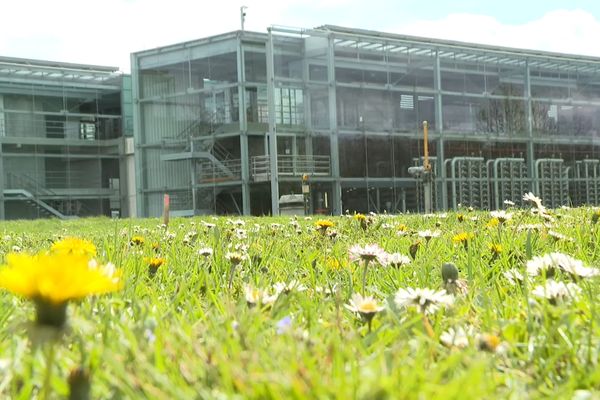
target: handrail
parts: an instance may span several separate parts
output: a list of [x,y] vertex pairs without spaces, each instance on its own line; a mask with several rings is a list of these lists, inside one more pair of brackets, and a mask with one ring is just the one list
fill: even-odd
[[[278,175],[299,176],[306,174],[326,176],[331,175],[330,157],[323,155],[278,155],[277,158]],[[268,155],[252,157],[251,163],[252,165],[251,170],[253,178],[262,177],[268,177],[270,174],[270,163]]]

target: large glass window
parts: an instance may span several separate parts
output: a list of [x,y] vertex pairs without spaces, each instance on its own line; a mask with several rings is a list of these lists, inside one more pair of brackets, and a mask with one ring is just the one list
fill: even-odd
[[298,88],[276,88],[274,92],[274,96],[276,120],[277,124],[290,125],[304,125],[304,109],[303,90]]

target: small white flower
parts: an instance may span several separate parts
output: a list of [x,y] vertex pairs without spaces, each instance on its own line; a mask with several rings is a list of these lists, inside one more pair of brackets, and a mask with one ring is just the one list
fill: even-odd
[[421,312],[425,314],[431,314],[438,310],[441,307],[445,307],[450,305],[454,302],[452,296],[447,294],[445,290],[436,291],[428,288],[408,288],[406,289],[400,288],[396,294],[394,300],[397,306],[402,307],[414,306]]
[[542,224],[522,224],[524,225],[519,225],[517,229],[518,232],[529,230],[534,231],[540,232],[544,227]]
[[496,210],[490,212],[490,217],[498,219],[499,223],[503,223],[511,219],[512,219],[513,214],[507,212],[503,210]]
[[326,288],[319,286],[315,287],[314,291],[317,293],[321,293],[325,295],[325,296],[329,296],[334,294],[337,293],[338,290],[336,285],[334,285],[330,287],[324,287]]
[[298,281],[297,280],[293,280],[288,283],[278,282],[273,285],[273,289],[276,294],[287,293],[294,291],[301,292],[307,290],[307,287]]
[[225,256],[226,259],[233,264],[237,265],[248,258],[247,254],[242,253],[238,252],[228,252]]
[[372,261],[376,261],[384,266],[388,254],[380,247],[376,244],[369,244],[363,247],[357,244],[350,247],[349,252],[350,261],[358,261],[362,260],[368,262]]
[[209,257],[213,255],[213,249],[209,247],[204,247],[199,249],[198,248],[197,254],[200,256],[208,258]]
[[548,230],[548,235],[557,241],[561,241],[574,242],[574,239],[571,238],[558,232],[552,230]]
[[513,201],[506,199],[503,203],[508,206],[510,207],[515,206],[515,203]]
[[451,348],[454,347],[461,349],[466,348],[469,344],[469,339],[473,337],[473,327],[469,326],[466,330],[460,326],[455,329],[451,327],[440,335],[440,341],[446,346]]
[[212,229],[216,227],[216,224],[203,221],[202,222],[203,226],[208,229]]
[[545,271],[547,276],[553,276],[557,269],[576,277],[583,278],[588,278],[600,275],[600,269],[587,267],[584,265],[583,261],[576,259],[566,254],[557,252],[553,252],[542,256],[537,256],[527,262],[527,271],[529,276],[536,276]]
[[418,236],[423,238],[428,241],[432,238],[441,236],[441,232],[437,230],[433,231],[429,230],[425,230],[423,231],[419,231],[417,234]]
[[244,288],[244,293],[247,304],[251,306],[258,304],[265,305],[271,305],[277,300],[278,294],[271,295],[265,290],[259,289],[245,283]]
[[381,307],[372,296],[363,296],[358,293],[354,293],[351,298],[348,304],[343,305],[348,309],[353,312],[360,314],[363,318],[368,319],[372,318],[376,313],[381,311],[385,308],[382,304]]
[[538,209],[542,207],[542,201],[539,197],[535,196],[532,192],[527,192],[529,193],[524,194],[522,199],[524,200],[522,201],[530,202],[534,204],[535,204]]
[[238,227],[242,227],[245,226],[245,221],[241,219],[239,219],[233,220],[229,219],[228,218],[227,223]]
[[571,283],[566,284],[563,282],[557,282],[553,280],[548,280],[544,286],[538,286],[532,290],[532,294],[538,297],[547,299],[553,304],[577,297],[581,293],[581,289],[578,285]]
[[513,286],[519,283],[523,282],[524,278],[520,271],[516,268],[514,268],[504,272],[503,275],[509,282]]
[[395,267],[397,268],[405,265],[410,264],[411,260],[409,257],[404,255],[400,253],[391,253],[387,255],[385,264],[389,266]]

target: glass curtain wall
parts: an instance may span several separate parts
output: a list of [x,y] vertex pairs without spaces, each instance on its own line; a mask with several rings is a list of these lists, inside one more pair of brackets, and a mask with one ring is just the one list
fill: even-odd
[[[146,216],[161,215],[163,196],[166,187],[171,196],[172,210],[190,213],[216,213],[218,205],[217,198],[222,190],[216,183],[229,180],[239,181],[239,147],[231,148],[229,143],[222,142],[220,137],[240,133],[237,57],[237,40],[231,39],[208,44],[199,44],[154,54],[139,54],[136,58],[138,65],[138,84],[140,127],[137,142],[141,145],[137,156],[140,181],[137,185],[142,189],[141,213]],[[190,155],[192,151],[208,155],[198,158]],[[238,165],[234,169],[230,159],[237,159]]]
[[[408,167],[419,164],[423,151],[421,127],[424,120],[428,121],[431,133],[436,132],[435,93],[434,80],[435,52],[430,49],[396,44],[366,38],[362,39],[341,36],[335,38],[335,66],[337,113],[337,122],[339,130],[339,162],[342,185],[342,207],[345,212],[388,212],[392,213],[422,209],[423,205],[417,189],[416,181],[408,175]],[[429,151],[435,156],[435,143],[430,141]]]
[[[47,82],[20,83],[12,81],[12,77],[0,74],[0,138],[5,138],[2,145],[2,169],[4,189],[20,190],[67,216],[110,215],[111,210],[120,210],[119,187],[119,167],[118,144],[113,140],[122,136],[121,89],[121,75],[81,70],[82,77],[72,70],[60,82],[45,75]],[[42,207],[37,207],[20,200],[15,196],[5,201],[5,218],[31,218],[52,216]],[[24,65],[20,73],[21,81],[27,81],[28,74],[45,71],[44,66]],[[56,76],[64,73],[55,67],[50,70]]]

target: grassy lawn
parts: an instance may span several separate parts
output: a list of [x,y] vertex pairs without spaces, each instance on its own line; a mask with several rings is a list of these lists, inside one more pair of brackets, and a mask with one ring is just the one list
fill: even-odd
[[[121,289],[68,302],[67,322],[58,329],[36,323],[36,302],[1,289],[0,295],[0,398],[63,398],[69,394],[69,382],[91,382],[91,398],[213,399],[246,398],[336,398],[345,399],[424,398],[597,398],[599,384],[600,317],[596,305],[600,297],[596,265],[600,264],[598,211],[588,208],[547,210],[547,214],[509,207],[507,214],[465,210],[449,214],[346,216],[325,218],[214,218],[172,219],[166,228],[158,219],[138,220],[83,219],[6,222],[0,223],[0,261],[6,265],[9,252],[34,254],[49,251],[53,243],[68,237],[83,238],[95,244],[98,264],[114,263]],[[50,374],[47,359],[53,353]]]

